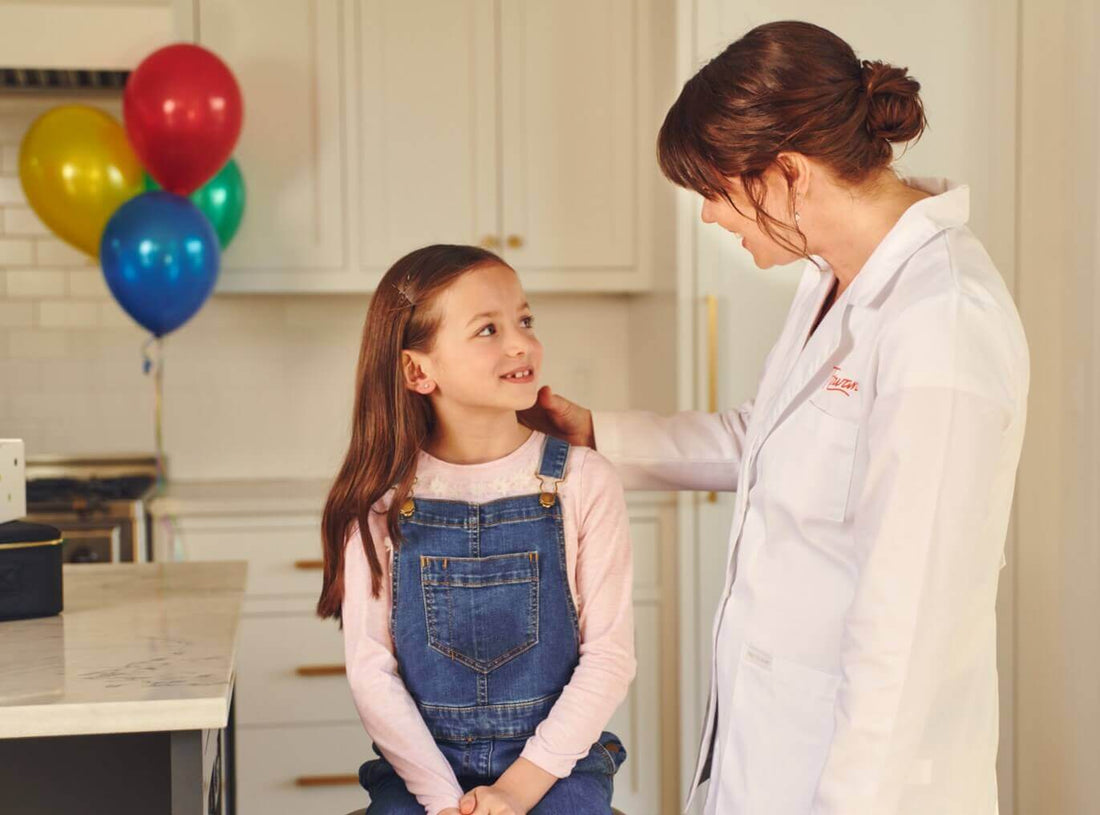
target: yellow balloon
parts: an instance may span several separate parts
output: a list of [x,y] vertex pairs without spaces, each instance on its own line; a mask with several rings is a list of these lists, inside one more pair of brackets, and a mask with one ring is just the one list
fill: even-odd
[[129,144],[123,127],[106,112],[84,105],[64,105],[49,110],[35,120],[22,140],[19,161],[20,178],[26,198],[43,222],[61,238],[94,257],[98,257],[100,239],[108,221],[118,207],[143,190],[142,166]]

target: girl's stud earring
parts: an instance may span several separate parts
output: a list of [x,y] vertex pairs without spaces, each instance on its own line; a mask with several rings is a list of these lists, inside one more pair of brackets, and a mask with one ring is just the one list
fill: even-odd
[[794,214],[794,218],[796,222],[800,222],[800,214],[796,211]]

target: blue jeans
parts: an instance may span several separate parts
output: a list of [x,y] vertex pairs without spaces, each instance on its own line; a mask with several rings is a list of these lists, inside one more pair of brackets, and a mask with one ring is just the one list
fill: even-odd
[[[532,815],[610,815],[613,790],[613,776],[626,758],[626,752],[617,738],[605,731],[586,757],[579,761],[569,776],[556,782],[538,804],[530,811]],[[368,815],[422,815],[424,809],[407,789],[403,781],[385,759],[380,758],[364,763],[359,771],[360,783],[369,793],[371,802],[367,810]],[[491,784],[495,779],[466,776],[458,779],[464,791]]]

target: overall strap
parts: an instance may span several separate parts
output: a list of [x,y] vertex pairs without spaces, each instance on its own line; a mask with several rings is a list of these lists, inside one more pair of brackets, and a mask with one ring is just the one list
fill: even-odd
[[560,439],[547,435],[544,444],[542,457],[538,472],[538,476],[559,480],[563,479],[567,459],[570,447],[568,443]]

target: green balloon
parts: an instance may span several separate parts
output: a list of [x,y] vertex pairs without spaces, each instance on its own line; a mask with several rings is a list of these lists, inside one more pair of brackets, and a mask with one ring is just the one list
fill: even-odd
[[[238,165],[235,159],[231,160],[209,181],[189,196],[190,200],[201,210],[211,223],[219,239],[220,247],[224,250],[236,234],[244,212],[246,197],[244,181]],[[144,171],[144,184],[146,190],[160,190],[160,186],[148,173]]]

